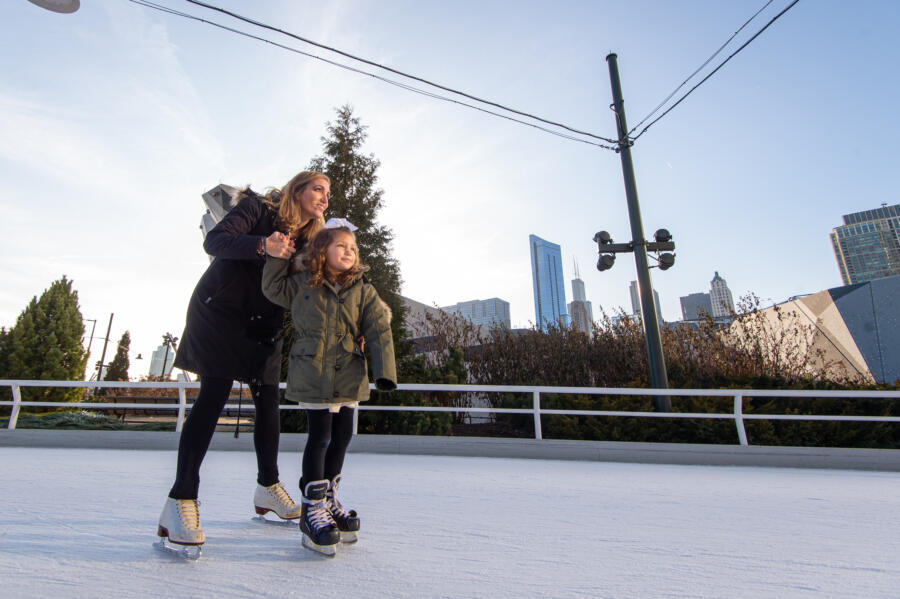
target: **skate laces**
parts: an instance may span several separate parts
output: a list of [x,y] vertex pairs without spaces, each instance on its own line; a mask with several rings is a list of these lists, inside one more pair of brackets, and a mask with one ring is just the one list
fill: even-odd
[[281,503],[286,508],[291,508],[296,504],[279,481],[268,488],[268,489],[277,502]]
[[307,515],[308,520],[313,527],[317,530],[324,528],[331,525],[336,525],[331,514],[327,508],[325,500],[324,500],[317,503],[309,504]]
[[196,529],[200,528],[199,511],[198,512],[199,500],[177,500],[178,506],[178,512],[182,522],[186,528],[192,528]]
[[333,491],[329,491],[326,495],[326,503],[328,508],[332,515],[341,518],[346,518],[350,516],[349,512],[345,509],[338,499]]

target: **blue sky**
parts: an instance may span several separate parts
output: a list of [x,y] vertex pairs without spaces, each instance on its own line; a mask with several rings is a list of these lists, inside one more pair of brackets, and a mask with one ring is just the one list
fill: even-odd
[[[620,255],[613,270],[597,273],[593,233],[606,228],[618,242],[631,239],[619,155],[395,88],[278,48],[121,0],[84,0],[74,15],[53,14],[22,0],[4,2],[0,24],[0,256],[0,324],[10,327],[30,299],[64,274],[76,282],[84,316],[105,323],[113,311],[113,341],[127,328],[132,332],[132,377],[146,372],[148,364],[133,361],[138,352],[148,357],[166,331],[180,337],[189,293],[208,262],[200,246],[201,193],[216,184],[280,186],[321,151],[320,138],[336,107],[350,102],[371,134],[365,149],[379,159],[385,206],[380,219],[393,229],[407,296],[430,305],[500,296],[510,302],[513,325],[524,326],[534,319],[527,237],[531,233],[562,245],[568,299],[576,259],[595,313],[630,307],[627,284],[636,277],[631,255]],[[898,84],[900,4],[890,1],[803,0],[636,142],[632,150],[646,235],[663,226],[673,232],[678,254],[673,269],[651,272],[666,320],[680,319],[679,296],[707,289],[717,270],[737,296],[754,291],[766,304],[841,284],[827,234],[846,213],[898,202]],[[491,100],[610,137],[615,135],[606,54],[617,52],[628,122],[636,124],[765,3],[761,1],[430,2],[355,0],[314,5],[286,0],[254,3],[220,0],[215,4],[341,49]],[[251,32],[245,25],[179,0],[158,0],[161,4]],[[722,59],[790,2],[775,0],[713,64]],[[295,47],[332,59],[328,53],[281,38]]]

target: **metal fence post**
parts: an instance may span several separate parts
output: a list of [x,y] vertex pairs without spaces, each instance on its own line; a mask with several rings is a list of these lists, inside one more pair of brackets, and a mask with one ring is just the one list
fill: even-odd
[[8,429],[15,429],[20,410],[21,398],[21,392],[19,386],[13,383],[11,386],[14,404],[12,408],[8,424]]
[[186,407],[186,392],[184,387],[180,386],[178,389],[179,399],[179,406],[176,423],[176,432],[182,432],[183,425],[185,417]]
[[540,411],[540,391],[533,391],[533,398],[534,421],[535,429],[535,438],[540,440],[542,437],[541,416]]
[[734,410],[735,422],[740,443],[743,446],[748,446],[748,441],[744,425],[742,405],[742,395],[739,394],[734,396]]
[[358,434],[358,430],[359,410],[357,406],[357,409],[354,409],[353,422],[352,433],[354,436]]

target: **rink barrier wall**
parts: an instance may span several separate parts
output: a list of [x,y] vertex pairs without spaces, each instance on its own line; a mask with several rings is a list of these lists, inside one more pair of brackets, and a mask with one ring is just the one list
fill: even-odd
[[[593,459],[606,461],[811,467],[827,467],[900,471],[900,450],[750,446],[744,426],[745,420],[781,420],[883,422],[900,422],[900,417],[839,415],[743,413],[743,400],[750,397],[847,398],[877,398],[900,399],[900,391],[827,391],[724,389],[666,389],[426,384],[404,383],[397,390],[481,393],[523,393],[532,395],[532,408],[406,406],[360,405],[359,410],[383,411],[446,412],[477,414],[507,413],[530,414],[534,420],[535,439],[359,435],[354,441],[352,450],[380,453],[399,453],[559,459]],[[186,389],[199,389],[199,382],[129,382],[0,380],[0,385],[11,388],[13,401],[0,401],[0,406],[12,407],[7,429],[0,434],[0,445],[24,445],[91,447],[96,441],[98,448],[169,449],[177,447],[177,439],[190,406]],[[567,415],[621,417],[726,419],[734,421],[738,445],[713,445],[546,440],[542,438],[541,415]],[[16,430],[18,416],[22,407],[59,407],[98,410],[171,410],[176,412],[176,432],[106,431]],[[545,409],[541,407],[541,394],[645,396],[667,395],[677,401],[678,397],[727,397],[733,399],[731,412],[713,413],[652,412]],[[60,402],[23,401],[20,394],[23,387],[176,389],[178,395],[176,403]],[[224,434],[216,434],[212,449],[232,449]],[[234,439],[234,449],[253,449],[246,439]],[[284,434],[282,448],[291,437],[302,438],[298,450],[305,441],[305,435]],[[283,410],[302,409],[295,405],[282,404]],[[251,401],[241,408],[249,413],[254,408]]]
[[[357,453],[490,458],[539,459],[685,465],[774,467],[836,469],[900,472],[900,450],[688,444],[550,440],[502,438],[377,435],[362,434],[354,437],[349,449],[349,453]],[[177,451],[180,434],[176,432],[25,429],[0,429],[0,447],[65,448],[107,450],[154,450]],[[216,451],[254,451],[251,433],[236,437],[230,432],[216,432],[209,448]],[[282,433],[279,446],[281,452],[302,452],[306,442],[306,434]]]

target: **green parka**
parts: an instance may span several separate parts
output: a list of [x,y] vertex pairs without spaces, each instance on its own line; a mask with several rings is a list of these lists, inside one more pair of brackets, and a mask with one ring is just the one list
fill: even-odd
[[296,335],[290,354],[286,399],[299,402],[328,404],[368,400],[369,394],[366,359],[355,340],[362,334],[372,359],[372,372],[378,389],[388,391],[396,388],[396,368],[390,322],[390,310],[378,295],[374,287],[358,275],[338,290],[327,281],[320,287],[310,288],[307,284],[308,272],[289,273],[289,261],[268,256],[263,270],[262,287],[264,295],[275,304],[290,309]]

